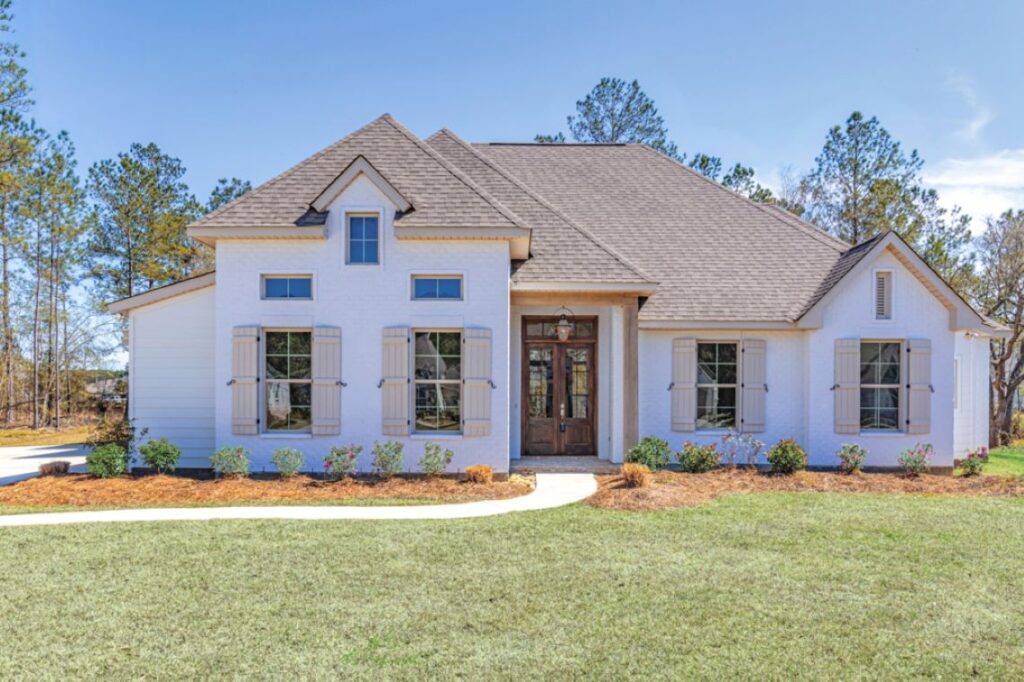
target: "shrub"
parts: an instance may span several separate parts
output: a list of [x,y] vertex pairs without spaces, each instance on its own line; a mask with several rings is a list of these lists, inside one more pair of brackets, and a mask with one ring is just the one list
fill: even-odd
[[357,468],[358,458],[364,448],[353,444],[340,447],[332,446],[323,463],[326,478],[333,480],[353,475]]
[[493,470],[491,466],[487,465],[472,465],[466,467],[465,472],[467,480],[472,483],[487,484],[491,483],[493,479]]
[[100,478],[107,478],[119,476],[126,474],[128,470],[128,454],[123,446],[113,443],[97,446],[86,458],[88,472]]
[[238,446],[229,446],[218,450],[215,454],[210,457],[210,463],[215,472],[222,476],[246,476],[249,472],[249,453],[244,447]]
[[677,457],[682,471],[693,473],[703,473],[716,469],[719,463],[719,453],[715,444],[701,445],[689,442],[685,442]]
[[625,463],[621,469],[621,475],[626,486],[630,488],[638,488],[645,487],[649,484],[651,471],[648,467],[642,464],[634,463]]
[[806,468],[807,458],[806,453],[793,438],[778,441],[767,453],[766,457],[771,466],[772,473],[783,474],[790,474]]
[[1024,411],[1018,411],[1013,416],[1012,420],[1011,435],[1014,441],[1024,439]]
[[424,454],[419,463],[420,468],[427,476],[435,476],[445,473],[448,466],[453,461],[454,453],[449,449],[442,450],[441,446],[435,443],[427,442],[424,447]]
[[175,469],[182,451],[163,437],[157,440],[152,440],[139,447],[139,453],[143,462],[149,467],[160,473],[166,473]]
[[304,457],[301,451],[293,448],[284,447],[276,449],[272,456],[272,461],[278,471],[280,478],[289,478],[294,476],[302,467],[304,463]]
[[656,437],[647,436],[629,450],[627,454],[627,462],[642,464],[652,471],[666,466],[670,463],[671,453],[669,445],[666,441]]
[[981,447],[968,452],[965,458],[961,460],[960,465],[962,475],[968,477],[981,474],[988,461],[988,448],[982,445]]
[[916,476],[928,472],[933,454],[933,448],[931,444],[923,444],[918,443],[913,447],[905,450],[898,456],[898,462],[901,469],[909,476]]
[[840,470],[846,473],[850,474],[861,471],[866,457],[868,453],[866,449],[856,444],[843,444],[837,454],[840,461]]
[[722,438],[721,454],[725,464],[729,466],[734,466],[740,461],[749,466],[756,466],[758,457],[765,444],[764,442],[756,439],[749,433],[742,433],[731,429]]
[[395,441],[388,441],[384,443],[375,442],[373,450],[374,455],[373,460],[373,466],[376,473],[383,478],[389,478],[402,472],[404,467],[404,447],[402,443]]
[[45,463],[39,466],[39,472],[41,476],[46,476],[62,474],[68,474],[70,467],[70,462],[61,460]]
[[126,458],[130,458],[131,453],[135,452],[137,440],[144,438],[148,432],[147,428],[136,430],[134,420],[125,418],[117,421],[109,420],[104,420],[97,426],[87,444],[94,448],[104,445],[111,444],[120,445],[126,452]]

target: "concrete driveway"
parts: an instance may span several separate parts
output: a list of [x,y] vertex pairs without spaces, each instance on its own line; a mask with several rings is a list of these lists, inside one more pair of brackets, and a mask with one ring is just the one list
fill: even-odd
[[31,446],[0,447],[0,485],[5,485],[37,475],[39,466],[45,463],[60,460],[65,460],[71,462],[73,471],[85,471],[84,460],[89,450],[87,446],[81,445],[50,445]]

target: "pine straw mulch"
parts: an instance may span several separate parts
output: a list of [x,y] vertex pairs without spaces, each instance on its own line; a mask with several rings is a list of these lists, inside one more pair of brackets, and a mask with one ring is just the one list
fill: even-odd
[[122,507],[252,503],[263,504],[388,499],[449,503],[517,497],[532,492],[535,480],[514,474],[506,481],[487,484],[473,483],[447,478],[346,479],[338,481],[325,481],[302,475],[287,479],[272,477],[226,478],[217,480],[167,475],[146,475],[99,479],[87,474],[69,474],[33,478],[0,488],[0,506],[35,507]]
[[890,494],[923,494],[973,496],[1024,496],[1024,479],[999,476],[958,477],[933,475],[910,477],[895,473],[853,474],[803,471],[790,476],[773,475],[748,469],[725,468],[702,474],[693,474],[665,471],[652,473],[650,485],[643,488],[626,488],[620,474],[598,477],[599,490],[586,501],[597,508],[643,511],[696,506],[726,495],[771,491],[792,492],[840,492]]

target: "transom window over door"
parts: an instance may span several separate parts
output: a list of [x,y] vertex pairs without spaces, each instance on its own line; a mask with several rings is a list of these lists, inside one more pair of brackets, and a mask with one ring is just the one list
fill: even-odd
[[461,430],[461,405],[462,371],[461,362],[462,340],[460,332],[427,331],[416,331],[414,340],[415,352],[415,391],[415,431],[420,432],[457,432]]
[[737,423],[737,388],[738,382],[737,343],[698,343],[697,348],[698,369],[697,390],[697,418],[696,425],[698,429],[717,429],[734,428]]
[[379,254],[379,217],[375,215],[347,215],[347,262],[351,264],[376,264],[380,263]]
[[267,331],[266,337],[265,372],[266,394],[266,428],[270,431],[309,431],[311,426],[312,373],[311,368],[311,333],[307,331]]
[[860,398],[861,428],[868,430],[899,430],[899,413],[901,366],[901,342],[861,342],[861,381]]

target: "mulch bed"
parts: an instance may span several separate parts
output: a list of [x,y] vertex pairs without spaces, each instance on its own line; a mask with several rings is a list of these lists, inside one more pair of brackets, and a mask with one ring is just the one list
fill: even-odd
[[533,478],[513,475],[506,481],[481,484],[446,478],[345,479],[338,481],[325,481],[301,475],[288,479],[266,477],[230,478],[214,480],[183,476],[157,475],[128,476],[106,479],[95,478],[87,474],[70,474],[32,478],[0,488],[0,505],[49,507],[66,506],[126,507],[183,504],[191,505],[232,503],[313,502],[367,499],[392,499],[427,500],[440,503],[512,498],[532,492],[534,485]]
[[771,491],[794,492],[842,492],[888,494],[927,494],[973,496],[1024,496],[1024,479],[995,476],[960,477],[929,475],[912,477],[891,473],[874,474],[862,473],[852,475],[833,472],[799,472],[791,476],[772,475],[747,469],[722,468],[705,474],[691,474],[663,471],[652,474],[650,486],[642,488],[627,488],[619,474],[598,477],[599,491],[586,501],[593,506],[602,508],[646,511],[699,505],[725,495]]

